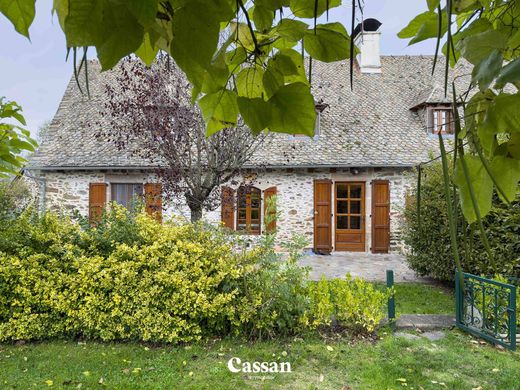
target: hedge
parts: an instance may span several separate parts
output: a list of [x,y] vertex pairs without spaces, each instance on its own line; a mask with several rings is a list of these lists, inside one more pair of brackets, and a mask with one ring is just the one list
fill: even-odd
[[[308,270],[297,265],[297,260],[305,243],[300,239],[288,243],[289,255],[284,261],[274,250],[274,235],[263,236],[258,245],[248,249],[240,236],[230,234],[224,229],[200,223],[195,224],[171,221],[160,224],[143,213],[132,214],[122,207],[114,205],[95,228],[83,228],[68,217],[46,212],[42,217],[29,210],[0,229],[0,341],[37,340],[52,338],[74,338],[108,340],[136,340],[173,343],[194,341],[205,337],[239,334],[252,338],[276,337],[297,334],[330,324],[330,317],[338,318],[341,325],[356,332],[372,332],[384,312],[385,294],[369,289],[367,282],[346,280],[330,282],[335,295],[354,297],[324,314],[315,309],[334,298],[329,295],[316,293],[307,277]],[[365,298],[371,301],[369,309],[362,304]],[[367,294],[358,294],[364,288]]]
[[[421,275],[428,276],[440,280],[453,280],[455,271],[450,238],[447,211],[442,179],[442,168],[440,164],[432,164],[423,168],[423,174],[421,188],[421,222],[419,226],[416,204],[416,187],[408,194],[403,221],[403,239],[408,248],[407,254],[407,260],[411,268]],[[475,225],[466,225],[459,207],[457,211],[457,237],[463,271],[479,275],[492,275],[499,274],[520,277],[520,196],[518,193],[516,199],[511,205],[506,205],[496,196],[493,201],[492,211],[482,220],[491,246],[491,250],[496,266],[495,268],[482,243],[480,231]]]

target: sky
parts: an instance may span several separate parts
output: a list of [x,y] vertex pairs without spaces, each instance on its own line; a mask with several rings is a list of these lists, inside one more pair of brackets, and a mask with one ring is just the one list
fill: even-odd
[[[41,0],[36,2],[36,17],[30,29],[30,41],[15,31],[12,24],[0,13],[0,96],[6,96],[9,100],[13,100],[22,105],[28,128],[35,137],[39,127],[54,116],[68,82],[72,75],[72,63],[65,61],[66,51],[65,40],[56,16],[51,16],[52,0]],[[375,18],[382,22],[381,30],[381,55],[433,54],[435,42],[432,40],[408,47],[406,41],[397,38],[397,33],[416,15],[426,10],[426,1],[396,0],[364,0],[364,18]],[[342,0],[346,4],[329,11],[329,21],[342,21],[349,30],[351,9],[349,0]]]

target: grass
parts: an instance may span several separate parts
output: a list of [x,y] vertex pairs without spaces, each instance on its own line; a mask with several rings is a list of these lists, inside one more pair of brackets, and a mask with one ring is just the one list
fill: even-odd
[[[282,341],[252,343],[226,340],[181,347],[168,346],[154,347],[131,343],[120,344],[60,341],[27,344],[22,346],[0,344],[0,387],[21,389],[38,388],[99,388],[103,385],[109,388],[143,389],[264,389],[279,388],[302,389],[341,389],[344,385],[354,389],[387,389],[391,388],[424,389],[471,389],[480,386],[484,389],[519,389],[520,354],[501,351],[487,344],[482,344],[457,331],[449,331],[445,339],[433,343],[427,340],[409,340],[383,333],[379,342],[359,341],[353,344],[345,339],[326,341],[317,337]],[[231,373],[227,368],[227,361],[232,357],[239,357],[243,361],[289,361],[292,369],[292,373],[264,374]],[[259,375],[255,379],[249,375]]]
[[455,309],[454,290],[434,285],[415,283],[397,283],[395,287],[396,310],[398,314],[450,314],[454,315]]

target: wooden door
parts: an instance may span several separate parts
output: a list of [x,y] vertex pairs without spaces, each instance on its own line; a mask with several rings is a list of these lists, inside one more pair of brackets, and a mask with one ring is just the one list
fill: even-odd
[[390,244],[390,199],[389,182],[386,180],[374,180],[372,183],[372,240],[372,253],[388,253]]
[[361,182],[336,182],[335,187],[335,249],[338,251],[365,251],[365,183]]
[[314,180],[314,252],[328,254],[332,251],[331,217],[331,213],[332,209],[331,205],[332,193],[332,182],[329,180]]

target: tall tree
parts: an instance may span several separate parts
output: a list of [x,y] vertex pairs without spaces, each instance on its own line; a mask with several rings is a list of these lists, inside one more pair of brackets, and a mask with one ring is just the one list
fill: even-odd
[[157,174],[160,176],[165,194],[173,200],[180,196],[184,198],[191,212],[191,221],[198,221],[202,216],[203,209],[212,210],[220,203],[220,186],[238,175],[248,161],[249,162],[255,150],[264,141],[264,133],[254,136],[246,126],[240,125],[236,127],[224,129],[210,136],[206,136],[204,122],[198,105],[192,105],[187,80],[169,57],[163,56],[153,63],[151,67],[146,67],[140,60],[132,59],[124,60],[114,82],[104,86],[107,97],[102,113],[106,123],[104,133],[99,135],[107,137],[121,149],[139,156],[157,166]]

